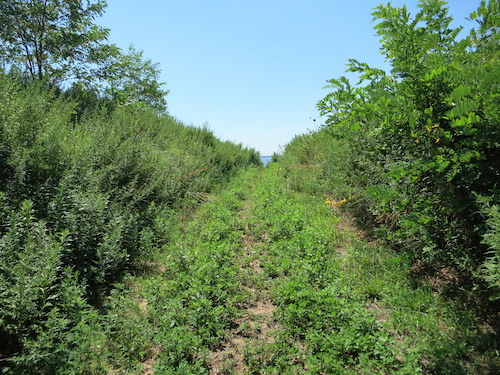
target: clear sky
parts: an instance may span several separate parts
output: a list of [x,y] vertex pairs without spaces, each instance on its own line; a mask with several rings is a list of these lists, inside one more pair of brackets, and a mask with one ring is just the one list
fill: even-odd
[[[316,128],[321,121],[316,110],[316,103],[328,92],[322,89],[328,79],[343,76],[349,57],[379,68],[388,68],[379,52],[378,38],[374,33],[371,13],[373,8],[383,2],[374,0],[109,0],[105,15],[97,22],[111,29],[110,42],[126,50],[130,44],[143,51],[145,57],[161,64],[162,80],[170,92],[167,98],[169,113],[186,124],[199,126],[206,125],[221,139],[234,141],[256,149],[266,156],[278,151],[295,136]],[[448,5],[457,25],[471,26],[465,19],[479,4],[481,0],[450,0]],[[412,13],[416,13],[417,0],[392,0],[393,5],[407,5]]]

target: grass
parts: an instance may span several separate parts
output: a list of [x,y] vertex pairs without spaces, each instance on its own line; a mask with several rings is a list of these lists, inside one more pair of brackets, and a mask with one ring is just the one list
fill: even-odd
[[[124,315],[136,317],[123,322],[125,326],[134,325],[142,332],[142,342],[147,342],[146,347],[136,351],[134,362],[138,368],[148,366],[154,369],[155,373],[166,374],[202,374],[207,372],[208,357],[211,352],[219,349],[228,338],[242,304],[246,297],[246,292],[240,289],[235,258],[240,253],[242,224],[238,217],[238,211],[241,206],[241,189],[233,183],[229,188],[216,197],[211,198],[190,218],[177,221],[176,235],[171,244],[164,246],[153,258],[150,265],[150,270],[143,275],[131,276],[127,281],[128,287],[124,297],[128,302],[128,312]],[[126,335],[115,339],[117,343],[131,342],[126,329],[121,329],[118,335]],[[118,357],[126,357],[118,352]]]
[[484,359],[478,360],[482,351],[471,339],[477,336],[474,309],[469,306],[465,307],[436,295],[430,286],[415,286],[410,277],[406,260],[389,249],[361,237],[359,230],[346,223],[339,210],[326,203],[324,197],[294,189],[296,178],[289,184],[284,170],[277,164],[273,164],[268,169],[252,195],[256,202],[254,220],[258,221],[268,249],[264,264],[265,276],[273,280],[273,297],[277,307],[275,318],[282,328],[276,335],[275,344],[256,343],[247,350],[247,361],[255,373],[269,374],[322,373],[347,374],[372,373],[387,374],[415,374],[420,373],[459,374],[494,373],[498,360],[494,352],[483,353]]

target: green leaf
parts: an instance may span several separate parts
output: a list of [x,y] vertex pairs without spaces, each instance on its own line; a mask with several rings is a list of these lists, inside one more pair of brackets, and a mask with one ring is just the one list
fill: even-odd
[[470,86],[460,85],[454,90],[446,100],[450,102],[455,101],[468,95],[471,93],[471,88]]

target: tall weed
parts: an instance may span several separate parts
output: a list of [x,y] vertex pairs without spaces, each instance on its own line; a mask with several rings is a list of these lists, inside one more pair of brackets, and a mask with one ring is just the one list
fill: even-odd
[[[0,358],[9,373],[103,373],[119,363],[112,360],[113,354],[124,358],[118,365],[126,367],[147,357],[149,348],[142,339],[125,347],[106,341],[116,337],[130,337],[134,335],[132,327],[110,319],[116,314],[125,314],[128,305],[108,301],[108,297],[129,272],[140,272],[147,264],[146,259],[170,244],[174,221],[183,211],[196,205],[208,194],[227,182],[239,169],[260,164],[258,154],[253,150],[218,140],[210,130],[186,126],[169,116],[138,106],[111,108],[90,93],[89,108],[82,108],[88,99],[80,98],[76,114],[75,106],[61,90],[49,89],[42,84],[25,82],[0,73],[0,270],[0,282],[2,297],[0,304]],[[114,328],[117,332],[103,330],[105,326]]]

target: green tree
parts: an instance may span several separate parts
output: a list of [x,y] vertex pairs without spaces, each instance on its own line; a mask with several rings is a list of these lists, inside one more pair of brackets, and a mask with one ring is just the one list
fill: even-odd
[[160,69],[158,63],[154,63],[149,59],[144,59],[142,51],[138,51],[132,46],[130,46],[128,52],[124,53],[120,50],[115,51],[105,70],[104,79],[104,95],[121,105],[135,103],[143,103],[161,112],[165,112],[167,108],[167,103],[165,97],[169,91],[163,89],[164,83],[159,82]]
[[76,79],[88,78],[93,75],[92,67],[106,59],[111,47],[102,43],[108,36],[109,30],[95,24],[93,20],[102,14],[107,4],[104,0],[0,0],[0,35],[1,45],[0,58],[4,59],[3,63],[12,67],[16,66],[23,70],[28,76],[41,80],[47,77],[56,82],[69,78]]
[[389,4],[376,7],[374,12],[375,28],[381,39],[381,51],[391,64],[391,71],[387,73],[351,59],[349,71],[360,73],[360,85],[354,87],[344,78],[329,81],[332,92],[317,104],[320,112],[328,117],[327,124],[331,133],[347,142],[352,151],[351,169],[357,171],[359,184],[363,186],[373,214],[378,215],[381,223],[386,216],[390,218],[388,238],[416,258],[435,264],[453,265],[474,275],[486,260],[485,247],[481,243],[486,227],[478,196],[484,196],[492,206],[499,203],[498,182],[500,178],[498,80],[499,65],[498,32],[500,25],[500,0],[483,1],[470,18],[478,22],[478,27],[462,40],[457,39],[462,28],[452,28],[445,1],[437,0],[419,0],[419,11],[412,17],[406,7],[395,7]]

